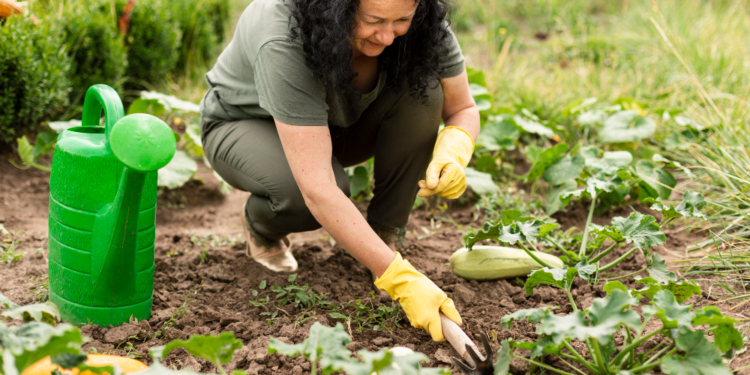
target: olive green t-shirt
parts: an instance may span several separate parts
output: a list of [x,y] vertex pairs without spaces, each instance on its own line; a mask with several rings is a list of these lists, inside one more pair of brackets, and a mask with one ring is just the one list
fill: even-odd
[[[356,122],[367,107],[384,90],[386,73],[381,71],[376,88],[368,93],[363,93],[357,101],[348,104],[334,92],[327,92],[323,84],[314,78],[313,73],[305,64],[305,56],[300,39],[290,40],[290,17],[293,5],[290,0],[254,0],[245,10],[239,20],[234,37],[219,57],[214,67],[205,76],[210,88],[201,101],[200,106],[203,119],[231,121],[250,118],[274,118],[284,123],[295,125],[327,125],[347,127]],[[453,77],[465,71],[464,59],[455,36],[450,32],[450,52],[440,58],[441,78]]]

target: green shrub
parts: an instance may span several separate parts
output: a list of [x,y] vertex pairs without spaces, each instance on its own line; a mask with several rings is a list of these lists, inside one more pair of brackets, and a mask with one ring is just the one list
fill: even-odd
[[70,105],[82,106],[85,94],[89,87],[95,84],[106,84],[119,91],[122,85],[127,65],[127,53],[117,26],[117,22],[112,18],[108,12],[104,13],[98,6],[90,5],[68,5],[65,9],[66,14],[59,21],[62,25],[64,42],[72,63],[70,77],[72,88],[70,95]]
[[[179,49],[181,42],[181,34],[179,25],[166,1],[138,1],[133,8],[130,19],[129,31],[125,38],[125,45],[127,49],[128,61],[127,75],[128,79],[125,84],[125,88],[135,90],[152,89],[165,82],[168,72],[173,70],[177,62]],[[126,0],[117,0],[117,18],[121,17],[126,3]]]
[[210,18],[219,44],[223,43],[230,24],[230,9],[231,7],[230,0],[205,0],[207,10],[204,14],[205,16]]
[[213,59],[220,46],[218,37],[214,28],[213,20],[209,15],[210,9],[207,0],[184,0],[179,2],[173,2],[171,7],[172,11],[180,25],[180,29],[182,34],[182,45],[180,49],[179,57],[175,69],[175,73],[185,73],[191,70],[192,67],[205,65]]
[[71,64],[63,45],[60,30],[52,23],[43,21],[35,25],[25,17],[15,16],[8,19],[4,26],[0,26],[0,143],[10,143],[23,133],[34,128],[42,121],[50,119],[62,112],[68,104],[68,97],[70,89],[69,72]]

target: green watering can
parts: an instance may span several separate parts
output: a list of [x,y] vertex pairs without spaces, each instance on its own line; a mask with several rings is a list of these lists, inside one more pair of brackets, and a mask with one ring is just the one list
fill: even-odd
[[[55,149],[50,180],[49,219],[49,282],[50,300],[57,305],[64,320],[74,324],[120,325],[132,319],[144,320],[150,318],[153,292],[157,170],[167,164],[175,154],[176,144],[173,132],[161,119],[145,114],[124,115],[123,105],[115,90],[102,84],[89,87],[84,101],[82,126],[67,129],[59,135]],[[102,109],[105,114],[105,127],[99,126]]]

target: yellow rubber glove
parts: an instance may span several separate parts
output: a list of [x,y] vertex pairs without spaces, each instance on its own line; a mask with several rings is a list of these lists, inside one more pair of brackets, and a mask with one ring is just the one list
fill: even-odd
[[439,133],[433,153],[433,158],[426,171],[426,179],[419,182],[418,196],[425,197],[436,194],[449,199],[459,198],[466,188],[466,181],[464,169],[468,164],[475,148],[473,139],[466,130],[453,126],[447,126]]
[[445,341],[440,320],[439,311],[443,312],[448,318],[460,325],[462,324],[461,318],[452,300],[436,285],[428,278],[416,270],[408,261],[403,259],[397,252],[395,258],[382,276],[375,281],[375,285],[380,289],[387,292],[393,299],[399,301],[406,314],[408,319],[413,327],[424,329],[429,332],[434,341]]

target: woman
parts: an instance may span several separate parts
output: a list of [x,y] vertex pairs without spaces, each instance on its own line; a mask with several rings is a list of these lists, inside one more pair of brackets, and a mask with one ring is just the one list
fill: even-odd
[[[439,311],[460,325],[462,320],[449,297],[394,250],[403,241],[407,220],[416,196],[438,195],[455,199],[465,191],[464,169],[470,159],[479,129],[479,113],[469,91],[463,56],[446,19],[448,0],[255,0],[241,15],[234,38],[220,56],[214,68],[205,76],[210,88],[201,102],[203,148],[214,169],[232,186],[251,193],[242,214],[249,256],[273,271],[294,271],[297,267],[286,237],[289,233],[313,230],[323,226],[338,244],[373,273],[377,287],[399,301],[412,325],[427,330],[435,341],[443,341]],[[344,168],[374,157],[375,186],[366,221],[349,198],[349,184]],[[441,118],[447,126],[438,134]]]

